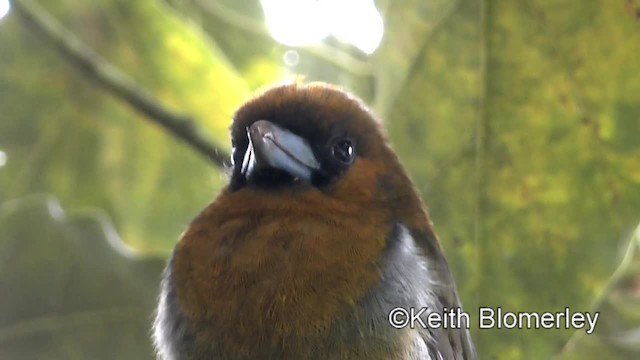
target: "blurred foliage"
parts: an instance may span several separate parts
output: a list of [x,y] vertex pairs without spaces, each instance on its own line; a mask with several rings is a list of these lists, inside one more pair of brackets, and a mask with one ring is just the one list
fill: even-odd
[[583,332],[576,332],[566,345],[561,358],[567,360],[596,358],[605,359],[630,359],[637,358],[640,348],[640,330],[638,326],[640,322],[640,263],[640,225],[635,231],[620,265],[609,280],[601,296],[596,299],[593,311],[599,311],[602,319],[598,324],[598,331],[593,335],[587,335]]
[[[575,2],[539,1],[523,3],[462,1],[444,26],[429,39],[419,64],[398,97],[396,117],[388,117],[392,138],[429,204],[439,233],[462,285],[466,307],[497,306],[516,311],[556,311],[568,306],[575,311],[586,310],[612,268],[620,247],[615,241],[638,220],[640,209],[640,130],[640,63],[633,60],[640,49],[640,20],[623,4],[613,5],[597,1]],[[491,359],[546,358],[561,349],[572,330],[534,331],[491,330],[475,332],[481,354]]]
[[[631,289],[640,272],[638,266],[625,268],[629,276],[606,283],[627,248],[624,234],[637,223],[640,213],[640,35],[640,1],[528,1],[434,0],[376,1],[385,21],[385,36],[380,48],[369,58],[331,38],[324,45],[297,49],[301,60],[296,67],[285,67],[281,57],[289,49],[270,40],[258,1],[166,0],[40,1],[68,29],[168,105],[195,118],[218,143],[228,144],[226,130],[234,109],[254,90],[292,74],[337,83],[361,95],[386,123],[392,142],[424,195],[455,274],[465,307],[474,316],[479,305],[518,311],[588,310],[594,300],[603,313],[595,336],[577,336],[570,330],[473,330],[482,359],[638,358],[638,290],[621,293],[612,283]],[[213,198],[225,181],[222,172],[91,82],[87,81],[12,13],[0,22],[0,149],[8,154],[7,166],[0,167],[0,202],[37,193],[52,193],[67,209],[101,208],[108,214],[122,238],[138,251],[167,253],[191,217]],[[50,228],[76,228],[46,215],[42,205],[33,205],[31,211],[3,211],[0,230],[0,268],[35,278],[53,276],[61,240],[47,241]],[[12,324],[62,309],[53,307],[36,314],[0,314],[0,350],[8,341],[17,350],[32,338],[11,335]],[[58,288],[43,287],[38,296],[38,281],[19,285],[15,278],[0,285],[51,301],[67,301]],[[108,252],[98,233],[74,233],[78,254]],[[31,266],[14,266],[16,244],[17,232],[30,242],[22,255]],[[143,348],[131,349],[131,358],[143,358],[149,343],[137,338]],[[141,289],[135,306],[148,306],[153,299]],[[88,291],[80,281],[69,293]],[[44,255],[49,256],[40,268],[34,264]],[[154,290],[158,278],[145,278]],[[142,282],[131,270],[131,282]],[[635,346],[619,346],[622,340]],[[59,358],[74,358],[69,352]]]
[[[162,130],[138,119],[139,115],[102,93],[92,84],[81,78],[39,39],[21,25],[16,17],[11,15],[0,24],[0,44],[8,50],[1,50],[0,103],[4,119],[0,124],[0,149],[8,154],[8,162],[0,174],[0,198],[13,198],[35,192],[54,193],[64,204],[73,207],[94,206],[107,209],[126,241],[140,249],[166,249],[174,242],[186,222],[213,198],[223,179],[215,170]],[[228,145],[226,133],[230,115],[249,93],[241,76],[225,58],[223,53],[197,29],[160,4],[150,1],[101,0],[88,2],[60,1],[50,5],[51,12],[71,29],[82,29],[75,32],[99,53],[108,55],[108,59],[168,104],[178,109],[187,109],[216,140]]]
[[1,204],[0,213],[0,286],[3,290],[0,306],[11,311],[0,311],[0,359],[151,359],[153,352],[148,336],[152,310],[157,296],[157,284],[164,262],[160,259],[147,259],[134,256],[119,239],[115,230],[103,214],[96,211],[71,214],[67,216],[55,200],[38,195]]

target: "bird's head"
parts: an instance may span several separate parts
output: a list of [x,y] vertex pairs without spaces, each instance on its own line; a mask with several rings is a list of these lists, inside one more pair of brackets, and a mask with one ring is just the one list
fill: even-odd
[[303,85],[295,83],[269,89],[246,103],[236,112],[231,130],[233,149],[233,166],[229,191],[237,191],[248,188],[255,190],[284,191],[290,194],[302,194],[306,192],[319,192],[326,196],[373,205],[378,205],[395,200],[404,202],[408,198],[417,198],[414,188],[391,148],[378,121],[362,102],[335,87],[326,84],[314,83]]

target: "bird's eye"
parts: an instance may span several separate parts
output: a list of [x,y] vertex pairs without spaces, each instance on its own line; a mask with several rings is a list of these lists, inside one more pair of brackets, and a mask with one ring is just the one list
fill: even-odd
[[333,142],[331,149],[332,156],[337,160],[343,164],[348,165],[352,163],[355,157],[355,152],[353,143],[351,139],[345,138],[340,138]]

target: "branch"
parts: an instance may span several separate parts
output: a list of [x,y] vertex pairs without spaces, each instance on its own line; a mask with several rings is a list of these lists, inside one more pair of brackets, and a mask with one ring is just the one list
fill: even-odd
[[37,4],[29,0],[14,0],[12,4],[16,14],[24,20],[33,25],[41,37],[53,45],[62,56],[70,62],[76,65],[78,70],[116,97],[131,105],[134,109],[146,116],[147,119],[161,126],[174,136],[183,141],[218,167],[223,167],[229,156],[226,152],[210,140],[204,137],[191,117],[182,114],[178,114],[165,106],[145,89],[121,71],[112,65],[85,44],[75,35],[60,25],[56,20]]

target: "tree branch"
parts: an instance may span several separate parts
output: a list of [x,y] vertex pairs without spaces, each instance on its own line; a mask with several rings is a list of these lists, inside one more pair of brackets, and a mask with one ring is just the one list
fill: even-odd
[[182,114],[178,114],[165,106],[148,91],[121,71],[112,65],[85,44],[71,32],[60,25],[56,20],[37,4],[28,0],[14,0],[12,4],[16,14],[24,20],[33,25],[40,36],[53,45],[62,56],[70,62],[76,65],[78,70],[116,97],[127,103],[151,121],[166,129],[169,133],[183,141],[218,167],[223,167],[229,156],[225,151],[204,136],[191,117]]

